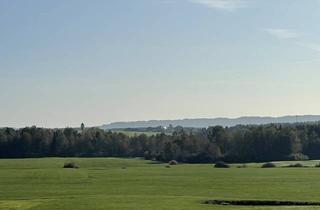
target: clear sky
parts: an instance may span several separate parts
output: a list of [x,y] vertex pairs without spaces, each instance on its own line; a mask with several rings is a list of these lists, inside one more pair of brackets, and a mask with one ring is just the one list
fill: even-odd
[[12,126],[17,127],[34,125],[52,127],[78,126],[82,122],[88,125],[98,125],[114,121],[211,117],[234,117],[247,115],[272,116],[306,114],[320,114],[320,25],[320,0],[132,0],[0,0],[0,126]]

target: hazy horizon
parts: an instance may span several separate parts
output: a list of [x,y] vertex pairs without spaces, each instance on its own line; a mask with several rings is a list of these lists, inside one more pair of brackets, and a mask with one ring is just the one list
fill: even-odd
[[[317,122],[314,120],[303,120],[304,118],[313,117],[315,118],[318,117],[320,118],[320,115],[304,114],[306,115],[290,115],[268,116],[260,116],[256,115],[248,116],[237,116],[225,117],[221,116],[215,117],[203,117],[187,118],[183,118],[161,119],[153,119],[131,120],[127,120],[117,121],[105,122],[100,124],[92,125],[88,124],[84,124],[86,128],[87,127],[102,127],[106,126],[121,123],[119,124],[124,124],[129,123],[127,124],[138,123],[144,123],[156,121],[185,121],[185,120],[189,121],[208,120],[217,120],[221,119],[226,120],[237,120],[245,118],[273,118],[278,121],[278,118],[292,118],[296,119],[296,118],[300,119],[296,122]],[[45,126],[33,124],[31,124],[20,126],[0,126],[0,128],[7,127],[9,127],[17,129],[26,127],[30,127],[34,126],[44,128],[79,128],[81,127],[81,123],[85,123],[86,122],[81,122],[80,124],[72,126],[68,125],[54,126]],[[234,125],[209,124],[208,126],[220,125],[224,127],[225,126],[236,126]],[[151,126],[152,125],[144,126],[145,127],[155,127],[160,126],[162,125],[157,125]],[[281,123],[293,123],[295,122],[284,121]],[[251,123],[246,124],[246,123],[242,125],[250,125]],[[174,126],[184,126],[182,125],[178,125],[178,124]],[[260,123],[253,123],[259,125]],[[270,123],[261,123],[263,124],[268,124]],[[125,128],[132,128],[129,126]],[[278,123],[276,122],[269,122],[272,123]],[[195,126],[193,127],[197,127],[199,126]]]
[[83,122],[88,126],[95,126],[118,121],[127,121],[180,119],[253,116],[319,115],[320,100],[318,96],[320,71],[320,30],[318,23],[320,16],[320,1],[279,0],[132,0],[94,0],[89,2],[84,0],[57,1],[39,0],[21,1],[15,0],[0,1],[0,100],[0,126],[20,127],[36,125],[43,127],[74,127]]

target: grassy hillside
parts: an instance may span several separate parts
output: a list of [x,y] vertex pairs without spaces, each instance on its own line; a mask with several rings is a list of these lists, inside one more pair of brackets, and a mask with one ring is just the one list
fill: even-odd
[[[259,168],[260,164],[249,164],[247,168],[239,168],[235,165],[228,169],[217,169],[210,165],[179,165],[166,168],[164,164],[158,164],[138,159],[90,158],[82,159],[44,158],[46,159],[30,159],[0,160],[0,210],[10,209],[51,210],[89,210],[98,209],[119,210],[203,210],[222,209],[227,210],[236,208],[231,206],[217,206],[201,204],[204,199],[252,199],[275,200],[320,201],[320,168],[277,168],[263,169]],[[80,165],[81,169],[62,169],[63,164],[68,161],[74,161]],[[285,207],[237,207],[237,209],[282,209]],[[285,209],[320,209],[320,207],[289,207]],[[304,162],[313,167],[316,162]],[[288,164],[279,161],[278,165]]]

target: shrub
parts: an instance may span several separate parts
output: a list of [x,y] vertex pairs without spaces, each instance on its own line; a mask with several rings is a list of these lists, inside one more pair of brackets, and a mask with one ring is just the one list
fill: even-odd
[[150,152],[149,151],[145,151],[144,153],[144,157],[147,161],[148,160],[152,159],[152,156]]
[[246,168],[248,166],[246,164],[242,164],[242,165],[237,166],[237,168]]
[[305,167],[300,163],[296,163],[295,164],[291,164],[287,167]]
[[273,168],[277,166],[273,163],[269,162],[264,164],[260,167],[265,168]]
[[78,169],[79,167],[80,166],[76,163],[72,162],[68,162],[64,163],[63,169],[64,168],[71,168]]
[[216,168],[227,168],[231,167],[227,164],[221,161],[217,162],[216,162],[214,166]]
[[171,166],[169,165],[164,166],[167,168],[171,168]]
[[314,166],[316,167],[320,167],[320,163],[319,163]]
[[175,160],[170,160],[168,164],[171,165],[177,165],[179,163]]
[[301,153],[296,153],[292,154],[288,156],[289,160],[296,161],[300,161],[309,160],[309,157],[308,156]]

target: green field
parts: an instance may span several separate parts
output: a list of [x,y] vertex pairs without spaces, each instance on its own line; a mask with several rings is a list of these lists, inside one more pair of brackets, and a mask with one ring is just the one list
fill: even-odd
[[[87,158],[80,159],[62,158],[46,158],[42,159],[32,159],[0,160],[0,210],[10,209],[51,210],[89,210],[96,209],[151,210],[174,210],[245,209],[320,209],[320,207],[243,207],[207,205],[200,203],[207,199],[248,199],[271,200],[316,201],[320,201],[320,168],[275,168],[265,169],[259,168],[260,164],[249,164],[247,168],[238,168],[234,165],[228,169],[216,169],[211,164],[195,165],[179,165],[166,168],[166,164],[157,164],[139,159]],[[81,169],[62,169],[63,164],[70,160],[76,162],[80,165]],[[303,163],[313,166],[318,162],[308,161]],[[289,163],[281,162],[283,166]]]

